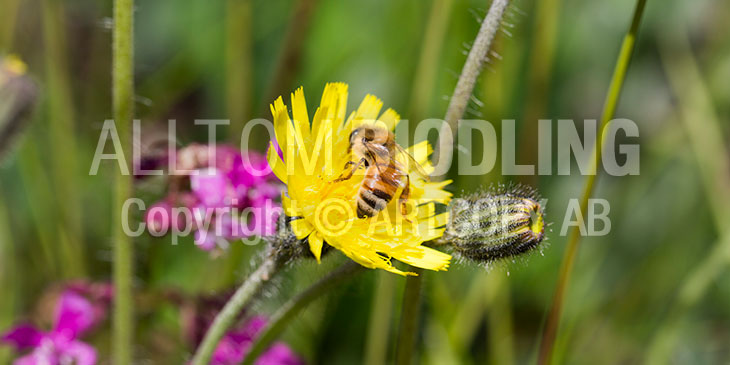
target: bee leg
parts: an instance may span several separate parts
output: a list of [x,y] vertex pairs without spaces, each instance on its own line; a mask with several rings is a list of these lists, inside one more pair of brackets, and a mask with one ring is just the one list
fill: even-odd
[[401,214],[404,216],[406,221],[410,223],[413,223],[406,217],[407,215],[407,201],[410,195],[410,179],[409,175],[406,175],[406,183],[400,195],[399,200],[401,210]]
[[355,166],[348,172],[346,176],[341,175],[336,179],[332,181],[332,183],[347,180],[351,178],[355,172],[366,160],[364,158],[362,159],[356,163],[349,161],[349,162],[345,164],[345,168],[351,164]]

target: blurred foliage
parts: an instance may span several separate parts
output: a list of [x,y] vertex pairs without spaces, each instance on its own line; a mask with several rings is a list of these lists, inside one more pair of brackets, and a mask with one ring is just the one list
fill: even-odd
[[[136,50],[137,114],[147,130],[165,130],[168,117],[178,121],[178,138],[184,143],[206,140],[205,129],[193,125],[194,118],[223,118],[239,115],[224,138],[238,143],[237,132],[248,118],[267,117],[271,93],[286,95],[301,84],[310,96],[320,93],[327,81],[349,82],[351,108],[368,92],[378,96],[408,119],[442,118],[468,48],[489,5],[487,1],[467,0],[395,1],[279,0],[161,0],[136,2]],[[721,233],[713,222],[710,200],[715,192],[707,191],[695,159],[676,99],[687,95],[672,88],[661,60],[658,39],[671,46],[677,37],[688,38],[714,111],[726,154],[730,114],[730,3],[721,0],[649,1],[617,116],[638,122],[641,137],[620,141],[641,144],[641,175],[620,177],[601,176],[594,196],[611,202],[612,231],[606,236],[585,238],[579,254],[558,335],[556,357],[559,363],[634,363],[642,361],[687,275],[704,259]],[[0,221],[1,329],[21,319],[33,319],[36,302],[53,283],[77,277],[110,281],[110,211],[112,163],[104,164],[98,175],[89,176],[88,170],[104,119],[110,118],[110,3],[87,0],[1,0],[0,5],[0,52],[18,54],[28,65],[28,72],[38,85],[39,99],[28,130],[0,169],[2,195]],[[512,5],[497,43],[467,116],[497,122],[503,118],[518,120],[518,163],[534,163],[535,118],[598,119],[620,41],[629,23],[633,0],[543,2],[519,0]],[[497,181],[526,181],[538,188],[548,202],[549,239],[542,253],[487,269],[454,263],[447,273],[426,273],[425,309],[419,336],[420,360],[425,363],[522,363],[535,360],[540,331],[552,294],[566,239],[559,234],[569,199],[580,196],[583,177],[574,172],[571,176],[501,177],[498,166],[487,176],[456,176],[452,189],[457,195]],[[177,307],[160,299],[159,292],[174,289],[192,295],[229,289],[246,274],[260,246],[235,245],[225,257],[212,258],[186,240],[173,247],[168,236],[156,239],[147,235],[136,240],[137,357],[178,364],[190,354],[180,338]],[[284,339],[312,363],[352,363],[364,358],[376,288],[382,273],[368,272],[314,304],[290,326]],[[671,358],[677,363],[724,363],[730,360],[730,279],[726,271],[720,274],[683,320]],[[344,260],[335,253],[318,265],[309,261],[292,267],[252,310],[266,314]],[[391,359],[404,280],[394,276],[390,296],[393,311],[386,329]],[[165,193],[160,179],[138,185],[139,196],[149,203]],[[106,329],[92,339],[104,356],[109,352]],[[286,49],[301,49],[293,63],[281,61]],[[309,6],[308,19],[296,21],[297,10]],[[484,146],[477,145],[471,153],[479,157]],[[433,81],[429,86],[416,79],[417,75]],[[272,85],[281,73],[284,85]],[[237,111],[232,99],[246,106]]]

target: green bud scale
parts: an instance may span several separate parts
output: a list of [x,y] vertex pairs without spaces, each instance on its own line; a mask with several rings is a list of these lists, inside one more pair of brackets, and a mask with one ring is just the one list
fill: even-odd
[[539,246],[545,237],[544,207],[538,202],[533,190],[522,187],[514,187],[480,192],[466,198],[454,199],[450,207],[451,211],[449,222],[442,240],[451,245],[460,256],[479,262],[489,262],[499,259],[516,256],[527,252]]

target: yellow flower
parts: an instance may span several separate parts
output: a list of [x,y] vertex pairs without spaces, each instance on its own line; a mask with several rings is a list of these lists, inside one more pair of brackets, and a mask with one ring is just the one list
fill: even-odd
[[[383,102],[371,95],[366,96],[358,108],[345,119],[348,92],[346,83],[331,83],[326,85],[319,107],[315,112],[310,126],[303,90],[299,88],[291,95],[292,115],[291,119],[281,96],[271,106],[276,137],[280,152],[272,142],[268,152],[268,161],[274,173],[288,187],[282,198],[284,210],[287,216],[292,217],[292,229],[299,239],[306,238],[313,256],[319,261],[324,242],[341,251],[353,260],[368,268],[379,268],[402,275],[413,274],[399,270],[392,265],[391,258],[413,266],[433,270],[447,270],[451,258],[448,254],[423,246],[422,243],[442,236],[448,217],[447,213],[435,214],[435,203],[446,204],[452,196],[442,188],[451,182],[426,182],[408,156],[402,153],[395,156],[402,166],[409,166],[410,192],[405,217],[401,211],[399,200],[401,189],[396,192],[387,206],[373,217],[357,218],[356,201],[366,168],[360,167],[350,179],[335,181],[353,168],[346,163],[356,161],[349,149],[351,131],[365,124],[376,125],[392,131],[401,118],[391,108],[379,115]],[[428,159],[432,151],[428,142],[424,141],[406,150],[428,175],[434,170]]]

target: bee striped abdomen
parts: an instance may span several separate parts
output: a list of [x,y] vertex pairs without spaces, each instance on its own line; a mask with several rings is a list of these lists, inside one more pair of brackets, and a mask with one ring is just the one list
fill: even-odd
[[357,205],[357,214],[359,218],[372,217],[385,208],[392,199],[395,193],[401,186],[402,175],[394,164],[381,164],[377,166],[374,165],[369,167],[358,194]]

